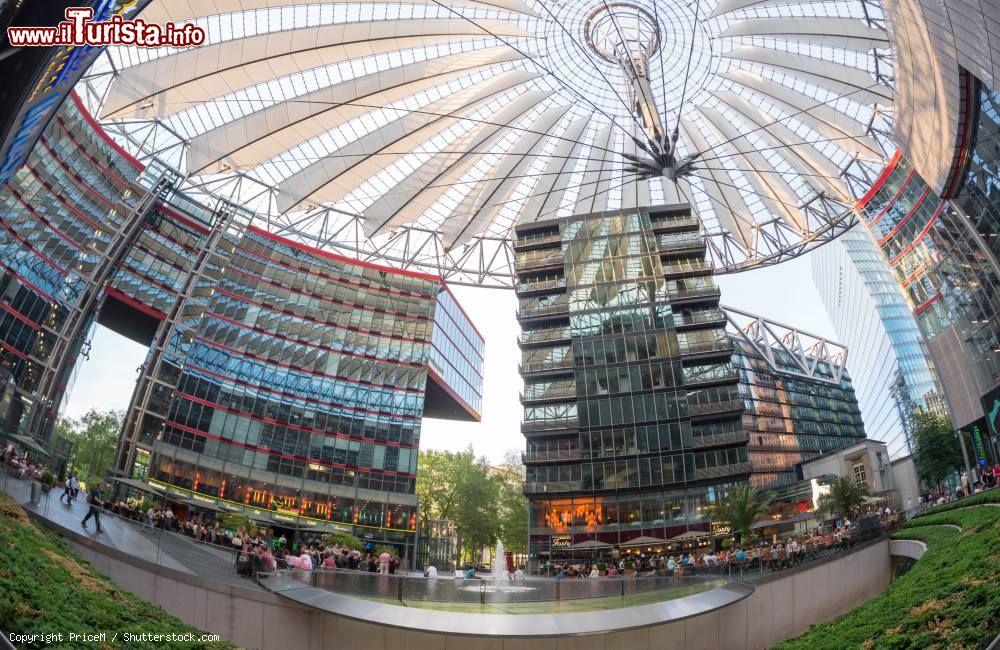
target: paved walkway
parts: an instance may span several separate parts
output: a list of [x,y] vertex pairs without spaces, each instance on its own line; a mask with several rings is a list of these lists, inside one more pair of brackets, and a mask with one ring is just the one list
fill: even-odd
[[38,507],[30,505],[30,482],[9,477],[0,468],[0,488],[27,509],[60,526],[127,554],[179,571],[226,583],[236,583],[245,588],[259,588],[254,582],[235,574],[233,552],[211,545],[199,543],[180,534],[146,530],[136,522],[102,511],[101,518],[102,533],[97,533],[96,521],[92,517],[85,529],[80,523],[88,511],[88,505],[81,499],[69,506],[59,499],[62,489],[53,489],[49,494],[42,494]]

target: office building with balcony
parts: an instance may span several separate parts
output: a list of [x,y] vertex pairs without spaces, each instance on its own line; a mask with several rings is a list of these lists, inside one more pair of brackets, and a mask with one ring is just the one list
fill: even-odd
[[522,357],[526,482],[530,513],[530,556],[534,559],[559,556],[560,548],[590,540],[612,547],[642,536],[666,540],[691,530],[709,531],[705,507],[725,488],[748,479],[750,471],[737,369],[732,364],[733,347],[697,222],[685,204],[646,210],[622,210],[518,225],[515,246]]
[[748,438],[748,453],[752,469],[751,484],[762,489],[771,490],[795,484],[799,479],[796,466],[811,459],[854,444],[866,438],[866,430],[850,376],[844,363],[849,359],[848,349],[838,343],[808,334],[799,329],[731,308],[723,308],[730,323],[734,346],[733,365],[739,376],[739,388],[744,404],[743,426]]
[[113,472],[120,489],[144,491],[170,499],[178,513],[238,512],[267,525],[295,531],[345,531],[372,542],[396,545],[402,557],[413,558],[417,502],[414,489],[422,417],[478,421],[481,408],[483,340],[440,277],[355,260],[274,235],[251,224],[253,214],[222,199],[211,210],[176,189],[176,173],[157,163],[146,165],[128,155],[95,123],[74,96],[48,128],[26,164],[0,192],[2,264],[0,352],[3,367],[0,425],[4,434],[29,446],[48,447],[56,417],[96,322],[149,346],[122,430]]

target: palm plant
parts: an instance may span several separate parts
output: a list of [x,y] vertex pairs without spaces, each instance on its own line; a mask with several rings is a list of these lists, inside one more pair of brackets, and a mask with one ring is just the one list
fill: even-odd
[[867,485],[860,485],[848,477],[837,477],[829,483],[829,492],[820,496],[817,503],[818,510],[843,517],[847,517],[856,509],[864,503],[864,498],[870,495],[870,491]]
[[755,520],[768,513],[768,505],[773,497],[772,493],[763,491],[749,485],[744,485],[733,489],[724,494],[709,511],[713,520],[729,522],[739,542],[743,535],[748,535]]

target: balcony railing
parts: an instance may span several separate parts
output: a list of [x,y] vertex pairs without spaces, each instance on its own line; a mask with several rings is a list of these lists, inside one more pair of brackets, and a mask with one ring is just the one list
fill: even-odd
[[523,374],[528,374],[573,369],[573,359],[569,356],[562,360],[558,361],[539,363],[522,363],[518,370]]
[[543,420],[536,420],[528,422],[523,422],[521,425],[522,432],[551,431],[554,430],[575,429],[578,425],[578,417],[566,418]]
[[695,480],[705,480],[750,473],[752,465],[748,462],[744,462],[708,468],[695,469]]
[[730,444],[746,442],[749,440],[749,434],[744,431],[731,431],[711,434],[693,435],[693,448],[697,449],[726,444]]
[[531,494],[544,493],[577,491],[582,490],[583,481],[578,480],[574,481],[536,482],[526,482],[524,488],[525,493]]
[[745,408],[742,400],[724,400],[706,404],[689,404],[689,416],[698,416],[716,413],[723,413],[731,411],[741,411]]
[[523,247],[560,242],[560,234],[557,232],[547,232],[543,233],[537,233],[520,236],[514,240],[513,245],[515,249]]
[[566,399],[573,399],[577,397],[575,386],[567,389],[550,390],[537,394],[530,394],[522,395],[522,402],[529,402],[553,400]]
[[727,337],[726,339],[713,341],[686,344],[680,346],[679,352],[682,356],[687,355],[714,353],[731,353],[734,347],[731,339]]
[[544,280],[520,282],[516,286],[516,292],[520,293],[524,293],[554,289],[567,287],[565,278],[553,278]]
[[521,337],[517,341],[522,344],[534,344],[552,342],[570,339],[570,333],[569,328],[565,327],[560,328],[544,329],[524,332]]
[[652,226],[653,230],[656,231],[681,228],[700,228],[700,220],[694,217],[689,218],[664,219],[653,221]]
[[715,267],[712,262],[705,262],[678,264],[665,264],[663,267],[664,274],[669,275],[689,273],[714,271]]
[[516,318],[527,318],[568,312],[568,301],[563,296],[563,299],[542,303],[532,304],[529,302],[523,305],[518,309]]
[[697,312],[692,314],[686,315],[682,312],[674,312],[674,322],[676,326],[688,326],[706,324],[721,323],[725,321],[725,315],[720,311]]
[[565,461],[580,460],[582,457],[581,450],[577,449],[571,450],[536,451],[522,453],[522,461],[526,463],[537,462],[544,462]]
[[561,249],[544,249],[546,250],[528,251],[517,254],[515,260],[516,268],[521,271],[535,268],[554,265],[561,265],[563,260],[563,254]]
[[682,289],[668,288],[668,295],[671,300],[678,300],[691,298],[708,297],[718,297],[722,294],[717,286],[705,286],[701,287],[695,287]]
[[685,386],[691,386],[721,382],[738,380],[739,374],[735,371],[723,374],[711,374],[695,375],[690,377],[686,376],[684,380]]
[[704,241],[702,237],[696,234],[682,233],[657,235],[656,240],[659,251],[662,252],[685,249],[697,249],[704,246]]

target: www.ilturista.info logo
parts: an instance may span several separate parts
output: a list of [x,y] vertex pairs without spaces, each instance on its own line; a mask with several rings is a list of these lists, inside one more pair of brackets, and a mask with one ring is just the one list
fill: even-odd
[[70,7],[65,10],[65,20],[54,27],[7,27],[8,38],[11,45],[17,47],[86,46],[120,45],[153,48],[167,46],[180,48],[203,45],[206,37],[204,29],[192,23],[177,23],[169,22],[162,24],[146,22],[140,18],[128,19],[117,13],[104,20],[94,21],[94,9],[90,7]]

